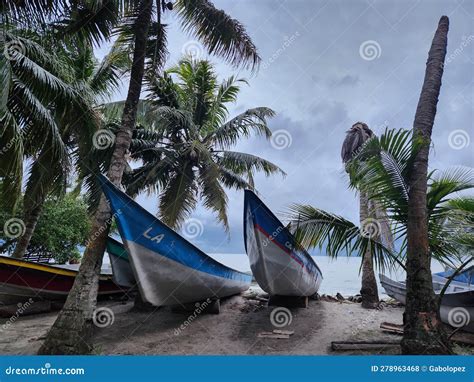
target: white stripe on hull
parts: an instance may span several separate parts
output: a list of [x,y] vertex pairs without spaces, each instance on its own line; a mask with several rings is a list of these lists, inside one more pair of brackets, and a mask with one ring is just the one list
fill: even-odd
[[201,301],[210,298],[220,298],[237,294],[248,289],[250,282],[229,279],[213,275],[193,269],[159,254],[133,242],[127,241],[126,244],[128,248],[132,265],[142,298],[146,301],[156,306],[173,305]]
[[247,250],[251,268],[255,278],[262,289],[271,295],[294,296],[310,296],[314,294],[318,291],[322,278],[320,275],[315,281],[315,276],[311,274],[285,252],[276,244],[270,240],[261,232],[255,229],[251,229],[247,238]]

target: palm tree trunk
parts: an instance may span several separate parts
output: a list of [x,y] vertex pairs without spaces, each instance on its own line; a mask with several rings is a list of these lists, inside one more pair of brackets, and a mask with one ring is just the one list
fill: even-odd
[[[104,252],[112,218],[110,208],[103,194],[95,217],[89,241],[81,263],[79,271],[65,304],[38,353],[43,354],[88,354],[92,349],[93,316],[96,304],[99,276]],[[119,187],[126,164],[125,156],[130,146],[133,129],[135,125],[138,104],[141,92],[144,73],[146,48],[152,12],[153,0],[142,0],[140,4],[140,10],[135,23],[135,37],[133,61],[131,71],[129,87],[121,122],[121,127],[116,137],[114,150],[107,176],[115,185]]]
[[18,241],[13,252],[12,257],[19,259],[23,258],[25,254],[35,230],[38,221],[40,217],[42,211],[45,198],[43,198],[42,203],[37,204],[28,211],[25,211],[25,231]]
[[[378,288],[374,271],[372,253],[370,246],[362,258],[362,284],[360,293],[362,298],[362,307],[372,309],[377,308],[379,304]],[[370,204],[367,195],[364,191],[360,191],[360,217],[361,227],[363,227],[371,216],[371,212],[369,206]]]
[[406,306],[404,317],[405,328],[402,343],[402,354],[445,354],[450,352],[450,347],[440,320],[437,301],[433,290],[431,270],[431,257],[428,236],[427,193],[427,180],[428,158],[432,132],[440,90],[447,45],[447,35],[449,27],[449,17],[443,16],[440,20],[428,56],[424,81],[415,117],[413,133],[415,138],[422,145],[416,154],[411,173],[408,207],[407,236],[407,276],[406,283],[407,287]]

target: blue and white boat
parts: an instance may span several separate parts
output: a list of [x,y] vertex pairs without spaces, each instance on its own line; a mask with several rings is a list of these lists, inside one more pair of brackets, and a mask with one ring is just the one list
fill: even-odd
[[108,181],[105,177],[101,177],[102,188],[109,202],[124,245],[129,255],[129,260],[143,300],[155,306],[176,305],[235,295],[248,289],[251,282],[251,275],[230,268],[214,260],[156,218]]
[[323,278],[321,271],[311,256],[303,249],[298,247],[294,237],[262,201],[251,190],[246,190],[244,204],[244,235],[246,251],[250,261],[250,265],[255,279],[262,289],[271,295],[288,296],[311,296],[317,292]]

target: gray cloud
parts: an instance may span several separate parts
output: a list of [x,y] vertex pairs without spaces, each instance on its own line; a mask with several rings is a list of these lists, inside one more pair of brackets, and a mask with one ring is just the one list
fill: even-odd
[[[255,137],[240,143],[237,149],[263,156],[281,166],[288,174],[286,178],[257,176],[256,182],[263,199],[277,213],[293,202],[309,203],[356,220],[358,215],[357,196],[347,189],[347,180],[341,164],[339,153],[345,131],[356,121],[364,121],[379,134],[386,128],[411,128],[423,79],[428,50],[440,15],[447,14],[451,20],[448,55],[455,55],[446,66],[441,95],[433,133],[433,147],[430,165],[434,168],[444,168],[455,165],[474,166],[473,83],[474,41],[459,49],[473,33],[474,2],[455,0],[352,1],[268,0],[231,2],[226,0],[216,0],[215,4],[243,23],[259,48],[264,64],[256,77],[242,70],[238,75],[249,78],[250,86],[243,88],[239,101],[232,110],[233,114],[253,106],[270,106],[279,114],[269,123],[273,131],[287,130],[291,137],[291,147],[278,151],[268,142]],[[230,242],[209,211],[199,207],[193,216],[204,222],[204,233],[194,241],[205,251],[227,253],[243,252],[242,219],[243,194],[229,191]],[[181,53],[181,47],[192,38],[180,32],[172,17],[165,21],[173,25],[169,32],[170,63],[175,63]],[[449,134],[460,129],[466,131],[471,140],[470,146],[457,150],[450,147]],[[368,41],[375,41],[380,48],[375,59],[368,60],[360,55],[361,45]],[[229,66],[212,57],[222,78],[236,72]],[[143,205],[153,211],[156,207],[156,199],[142,198]]]

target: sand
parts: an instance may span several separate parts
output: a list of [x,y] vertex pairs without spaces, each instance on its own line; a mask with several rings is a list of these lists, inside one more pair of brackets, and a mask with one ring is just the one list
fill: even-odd
[[[308,308],[299,308],[291,309],[291,324],[285,312],[281,315],[289,325],[278,327],[273,326],[270,316],[275,307],[268,307],[266,302],[254,299],[256,293],[252,292],[246,296],[236,296],[222,301],[220,315],[188,312],[175,313],[168,307],[148,312],[137,312],[132,310],[134,303],[108,302],[100,305],[113,311],[113,323],[107,327],[96,328],[95,354],[141,354],[145,355],[174,354],[180,355],[223,354],[235,354],[314,355],[333,354],[330,349],[330,341],[397,339],[397,336],[383,333],[379,328],[381,322],[386,321],[400,324],[402,320],[403,308],[395,306],[386,306],[381,310],[365,310],[358,303],[317,301],[311,300]],[[35,354],[58,313],[48,313],[34,316],[21,317],[0,334],[0,354]],[[259,338],[257,334],[275,329],[295,331],[288,339]]]

